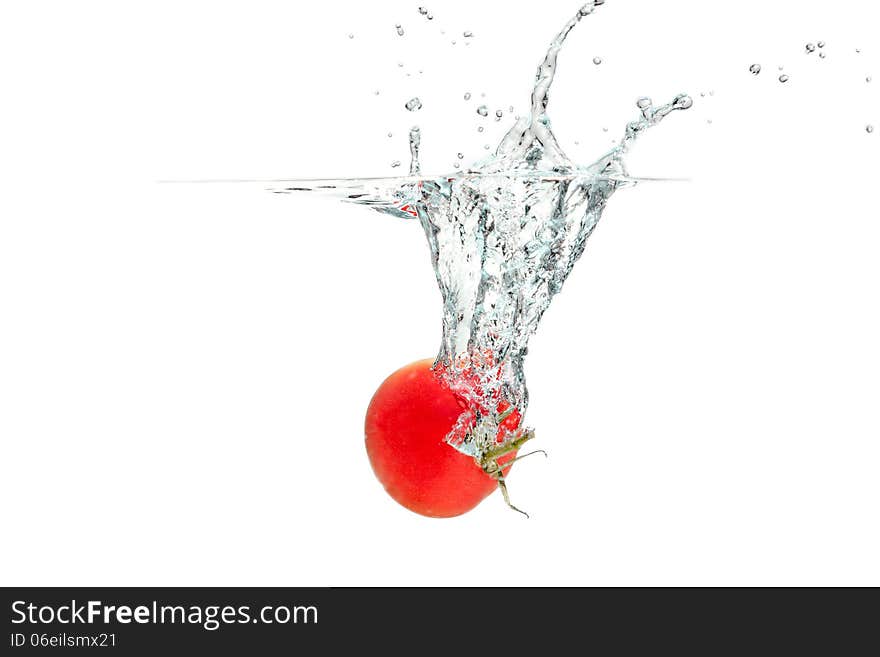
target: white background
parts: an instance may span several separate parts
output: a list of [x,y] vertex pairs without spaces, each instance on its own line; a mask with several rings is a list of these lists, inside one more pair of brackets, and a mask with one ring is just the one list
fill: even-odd
[[[440,300],[419,226],[330,201],[270,195],[259,185],[165,185],[160,179],[388,175],[392,159],[407,160],[406,131],[415,120],[421,125],[426,171],[447,171],[459,150],[471,161],[509,125],[508,104],[524,112],[536,66],[552,36],[577,9],[577,2],[431,2],[432,23],[418,14],[416,2],[6,2],[0,12],[0,502],[0,584],[172,585],[555,584],[604,585],[880,584],[880,412],[880,228],[877,199],[880,132],[866,134],[866,123],[880,124],[880,10],[875,2],[779,1],[754,4],[687,0],[611,0],[576,29],[562,53],[550,107],[556,133],[571,155],[586,163],[601,154],[635,114],[634,99],[643,94],[661,101],[688,90],[696,103],[643,138],[630,161],[633,174],[690,177],[690,182],[648,184],[616,194],[578,266],[533,340],[526,370],[532,399],[527,418],[550,457],[525,460],[509,479],[514,502],[532,513],[529,521],[507,510],[497,494],[463,517],[444,521],[418,517],[393,503],[373,477],[363,448],[362,417],[374,388],[397,366],[435,353],[440,339]],[[505,121],[480,120],[473,110],[483,91],[490,109],[505,108]],[[804,42],[826,40],[827,60],[804,54]],[[417,115],[402,108],[414,94],[425,104]],[[785,86],[776,81],[780,64],[792,78]]]

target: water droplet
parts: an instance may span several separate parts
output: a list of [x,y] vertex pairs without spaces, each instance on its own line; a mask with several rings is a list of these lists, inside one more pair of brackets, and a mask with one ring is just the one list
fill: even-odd
[[484,127],[482,126],[480,126],[477,128],[478,132],[482,132],[484,131]]
[[693,106],[693,100],[689,95],[685,94],[681,94],[676,96],[673,102],[674,109],[684,110],[689,109]]
[[785,68],[784,67],[783,65],[779,65],[778,68],[779,71],[781,71]]
[[825,59],[826,57],[826,56],[825,52],[820,52],[818,56],[819,56],[819,58]]
[[375,90],[373,94],[377,96],[380,95],[380,91],[379,90]]
[[707,119],[707,124],[711,125],[713,123],[712,119]]
[[867,76],[866,79],[866,83],[870,83],[872,82],[872,78],[871,76]]
[[807,43],[805,47],[807,53],[811,53],[815,51],[815,45],[812,43]]
[[452,40],[451,43],[452,45],[456,45],[456,40]]
[[397,66],[402,68],[404,65],[404,63],[402,62],[398,62]]
[[508,111],[511,113],[513,113],[514,109],[513,105],[509,106]]
[[706,95],[706,93],[705,92],[701,92],[700,95],[700,97],[705,97]]
[[857,48],[855,50],[856,54],[860,54],[861,53],[861,49]]
[[462,153],[458,153],[457,156],[457,157],[459,160],[463,159],[464,155]]
[[464,95],[464,100],[466,101],[471,99],[471,94],[470,92],[466,92]]
[[392,138],[393,137],[393,133],[392,132],[388,132],[387,135],[388,138]]
[[603,126],[602,131],[607,133],[608,132],[608,128]]
[[473,37],[473,33],[470,31],[465,31],[462,35],[466,38],[471,38]]
[[781,75],[780,75],[778,79],[780,83],[785,83],[789,80],[789,76],[785,74]]
[[396,168],[400,166],[401,162],[399,160],[395,160],[391,162],[391,166],[392,168]]
[[353,39],[354,38],[354,34],[353,33],[349,33],[348,36],[349,39]]
[[868,124],[865,129],[868,134],[873,133],[874,129],[874,126],[870,124]]
[[422,103],[418,97],[414,97],[405,104],[405,108],[409,111],[417,111],[422,108]]
[[761,71],[761,65],[756,63],[750,66],[749,71],[754,75],[758,75]]
[[824,48],[825,44],[825,42],[823,41],[819,41],[817,44],[818,48]]
[[488,116],[488,108],[484,105],[480,105],[476,110],[476,111],[480,116],[484,117]]
[[404,31],[400,23],[395,26],[396,27],[396,31],[399,36],[404,36]]
[[711,97],[714,96],[714,90],[710,90],[709,92],[709,96]]
[[595,65],[599,65],[602,64],[602,58],[598,56],[595,56],[592,61]]

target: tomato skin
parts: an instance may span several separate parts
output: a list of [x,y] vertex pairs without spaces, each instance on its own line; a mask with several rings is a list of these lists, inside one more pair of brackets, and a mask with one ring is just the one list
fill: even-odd
[[[447,388],[431,369],[433,360],[427,359],[409,364],[390,375],[376,391],[368,407],[365,423],[365,444],[373,470],[391,497],[406,508],[425,516],[441,518],[457,516],[472,509],[497,488],[497,481],[485,474],[473,458],[459,452],[444,440],[461,414],[467,410],[466,405]],[[515,428],[519,421],[519,412],[515,410],[505,422],[500,434]],[[502,463],[513,458],[514,453],[498,460]]]

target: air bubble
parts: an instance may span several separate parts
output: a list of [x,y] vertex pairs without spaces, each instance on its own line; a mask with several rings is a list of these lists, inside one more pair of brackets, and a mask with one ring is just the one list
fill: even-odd
[[405,104],[405,108],[409,111],[417,111],[422,108],[422,103],[418,97],[414,97]]
[[398,160],[395,160],[391,162],[391,166],[392,168],[396,168],[400,166],[401,164],[402,163]]
[[816,48],[814,44],[812,43],[807,43],[805,47],[806,53],[810,53],[814,52]]
[[476,110],[476,111],[480,116],[484,117],[488,116],[488,108],[484,105],[480,105]]
[[349,33],[348,36],[349,39],[354,39],[354,35],[353,33]]
[[819,58],[825,59],[826,57],[826,53],[824,52],[820,52],[818,56],[819,56]]
[[778,79],[780,83],[784,83],[788,82],[789,78],[789,76],[785,74],[781,75],[780,75]]
[[396,31],[399,36],[404,36],[404,31],[400,23],[395,26],[396,27]]
[[823,41],[819,41],[817,44],[818,48],[824,48],[825,44],[825,42]]
[[598,56],[595,56],[592,61],[595,65],[599,65],[602,64],[602,58]]
[[471,99],[471,94],[470,92],[466,92],[464,95],[464,100],[467,101]]
[[471,38],[473,37],[473,33],[470,31],[466,31],[462,33],[465,38]]
[[464,156],[461,152],[457,153],[457,157],[459,160],[463,159]]
[[427,15],[428,13],[428,9],[425,7],[419,7],[418,10],[421,15]]
[[868,124],[865,129],[868,134],[873,133],[874,129],[874,126],[870,124]]
[[484,131],[484,127],[483,126],[479,126],[477,129],[478,132],[482,133]]
[[502,118],[503,114],[503,112],[501,109],[497,109],[499,110],[496,110],[495,115],[498,119]]
[[758,75],[761,71],[761,65],[756,63],[750,66],[749,71],[754,75]]

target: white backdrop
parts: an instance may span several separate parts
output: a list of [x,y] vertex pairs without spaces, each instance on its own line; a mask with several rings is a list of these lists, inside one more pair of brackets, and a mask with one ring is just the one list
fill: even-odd
[[[533,340],[526,370],[532,399],[527,418],[551,458],[524,460],[509,479],[515,503],[532,513],[529,521],[506,509],[497,494],[463,517],[440,521],[418,517],[392,502],[373,477],[363,448],[362,417],[374,388],[397,366],[435,353],[440,339],[440,301],[420,227],[352,206],[265,193],[260,185],[162,185],[167,178],[387,175],[393,159],[407,160],[406,130],[419,121],[426,171],[447,171],[459,150],[473,160],[509,126],[508,104],[524,112],[534,71],[553,35],[578,8],[575,2],[432,2],[429,24],[410,2],[17,2],[0,8],[0,424],[0,583],[8,585],[719,584],[879,584],[880,336],[877,185],[880,127],[880,10],[874,2],[781,0],[757,5],[699,0],[611,0],[576,30],[562,54],[550,108],[558,138],[583,163],[599,156],[635,113],[634,98],[649,94],[659,102],[688,90],[696,103],[645,137],[630,159],[633,174],[690,177],[690,182],[648,184],[616,194],[581,260]],[[506,116],[480,136],[474,104],[480,93]],[[804,54],[804,42],[825,40],[826,60]],[[416,116],[402,106],[416,94],[425,106]],[[779,64],[792,79],[778,83]]]

